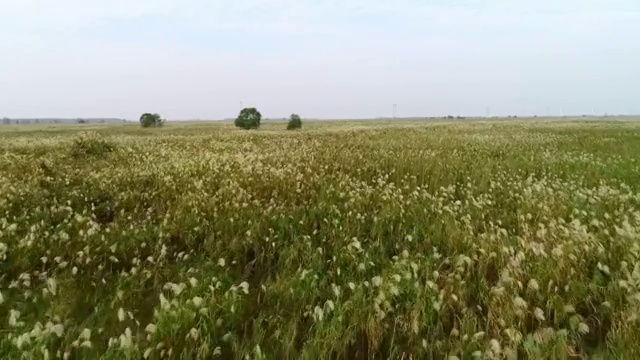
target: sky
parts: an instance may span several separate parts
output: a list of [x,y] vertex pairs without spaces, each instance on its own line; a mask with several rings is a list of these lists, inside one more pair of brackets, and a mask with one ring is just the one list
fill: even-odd
[[156,112],[170,120],[235,118],[241,106],[255,106],[267,117],[286,117],[293,113],[312,118],[368,118],[393,116],[393,104],[397,104],[396,116],[493,115],[627,114],[640,112],[640,0],[430,0],[55,0],[0,0],[0,117],[115,117],[135,120],[144,112]]

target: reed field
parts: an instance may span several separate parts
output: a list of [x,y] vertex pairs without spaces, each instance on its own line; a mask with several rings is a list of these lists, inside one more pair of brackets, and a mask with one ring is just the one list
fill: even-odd
[[237,130],[230,124],[170,124],[160,129],[142,129],[137,125],[0,126],[0,359],[499,359],[640,358],[640,121],[528,120],[505,121],[305,122],[301,130],[285,131],[286,123],[266,123],[258,130]]

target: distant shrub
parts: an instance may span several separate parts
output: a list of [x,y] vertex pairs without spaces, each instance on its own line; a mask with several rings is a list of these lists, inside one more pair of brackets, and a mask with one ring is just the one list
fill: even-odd
[[245,108],[241,110],[239,115],[235,121],[235,126],[244,129],[255,129],[259,128],[261,120],[261,113],[255,108]]
[[289,130],[300,129],[302,126],[302,122],[300,116],[296,114],[292,114],[289,119],[288,125],[287,126],[287,130]]
[[95,157],[104,157],[115,150],[115,145],[108,141],[98,134],[93,132],[88,133],[84,132],[78,135],[73,141],[70,152],[74,158]]
[[146,113],[141,116],[139,121],[140,121],[141,126],[145,128],[154,127],[160,127],[164,125],[165,120],[161,118],[160,114],[154,113]]

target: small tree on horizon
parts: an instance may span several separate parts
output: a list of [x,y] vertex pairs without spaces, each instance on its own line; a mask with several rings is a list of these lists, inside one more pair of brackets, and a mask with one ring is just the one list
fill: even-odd
[[140,118],[140,122],[141,126],[145,128],[154,127],[159,127],[163,126],[164,122],[164,121],[159,114],[155,113],[144,113]]
[[235,120],[235,126],[246,130],[251,129],[258,129],[260,125],[262,114],[255,108],[245,108],[241,110],[239,115]]
[[296,114],[292,114],[289,119],[288,125],[287,126],[287,130],[291,130],[300,129],[302,126],[302,122],[300,116]]

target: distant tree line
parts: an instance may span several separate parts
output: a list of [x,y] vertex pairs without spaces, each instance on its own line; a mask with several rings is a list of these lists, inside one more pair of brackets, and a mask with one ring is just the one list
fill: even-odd
[[[257,129],[261,126],[262,114],[257,109],[253,107],[243,108],[235,119],[234,124],[237,128],[248,130],[253,129]],[[166,121],[159,113],[145,113],[140,116],[139,121],[140,125],[144,128],[155,128],[162,127]],[[297,114],[292,114],[289,118],[286,128],[288,130],[294,130],[302,128],[302,118]]]
[[[252,129],[258,129],[260,126],[262,115],[256,108],[250,107],[252,108],[245,108],[241,110],[238,116],[235,120],[234,123],[236,127],[247,130]],[[301,117],[297,114],[292,114],[289,118],[286,129],[289,130],[294,130],[302,128],[302,122]]]
[[82,124],[97,123],[102,124],[104,123],[118,121],[127,121],[125,120],[100,118],[94,119],[76,118],[78,119],[57,119],[53,118],[43,119],[39,118],[31,119],[13,119],[6,117],[2,117],[0,123],[1,125],[22,124],[46,124],[44,123],[52,124],[71,123]]

